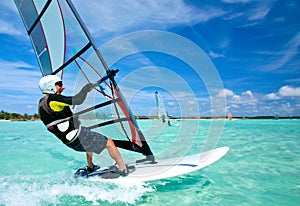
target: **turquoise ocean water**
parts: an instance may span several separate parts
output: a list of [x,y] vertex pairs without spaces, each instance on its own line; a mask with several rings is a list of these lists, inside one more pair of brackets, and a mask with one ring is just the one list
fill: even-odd
[[[66,147],[51,134],[47,132],[41,122],[0,122],[0,149],[1,153],[0,164],[0,205],[138,205],[296,205],[300,205],[300,120],[238,120],[234,121],[226,121],[218,146],[230,146],[230,151],[224,158],[208,167],[193,173],[172,178],[145,183],[136,183],[116,184],[98,181],[91,179],[73,179],[73,174],[77,168],[85,166],[85,154],[76,152]],[[153,150],[160,157],[166,157],[172,155],[172,151],[183,148],[187,154],[192,154],[200,151],[212,122],[207,120],[179,122],[174,120],[172,127],[155,128],[150,121],[143,120],[138,122],[147,136],[155,136],[155,138],[150,138],[149,142]],[[184,138],[177,140],[176,136],[181,130],[183,124],[191,129],[196,127],[198,131],[195,137],[188,133],[189,129],[184,129]],[[95,156],[95,162],[101,165],[108,161],[107,152],[103,152],[100,156]],[[121,150],[125,160],[129,158],[128,154]]]

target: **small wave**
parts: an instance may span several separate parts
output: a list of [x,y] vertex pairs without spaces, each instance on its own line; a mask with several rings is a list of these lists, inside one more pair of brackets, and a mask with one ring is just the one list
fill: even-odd
[[12,138],[8,137],[6,138],[1,139],[4,140],[13,140],[11,141],[22,139],[19,137],[10,137]]
[[144,194],[155,191],[153,187],[145,183],[136,182],[132,183],[123,183],[119,184],[99,181],[92,181],[88,179],[75,179],[64,174],[50,174],[52,175],[26,176],[18,175],[0,178],[0,205],[14,206],[27,205],[35,206],[36,205],[56,205],[63,202],[65,205],[72,204],[74,205],[74,201],[75,201],[82,205],[102,205],[105,203],[112,203],[135,204],[135,202],[141,199]]

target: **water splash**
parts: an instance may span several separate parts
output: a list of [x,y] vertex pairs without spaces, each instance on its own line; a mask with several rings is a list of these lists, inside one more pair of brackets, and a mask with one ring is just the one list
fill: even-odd
[[56,174],[44,175],[27,175],[25,176],[19,175],[0,177],[0,205],[4,204],[9,206],[32,205],[30,206],[41,205],[56,205],[63,201],[66,205],[75,203],[84,204],[99,205],[115,203],[116,204],[134,204],[146,193],[156,191],[153,187],[145,183],[138,182],[116,183],[100,181],[92,181],[89,179],[82,179],[84,178],[75,179],[64,174],[54,173]]

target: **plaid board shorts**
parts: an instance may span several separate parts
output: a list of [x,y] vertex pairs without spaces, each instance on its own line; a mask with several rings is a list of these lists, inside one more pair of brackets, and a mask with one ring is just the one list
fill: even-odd
[[84,152],[93,152],[99,154],[106,148],[107,142],[107,137],[103,135],[96,132],[91,131],[90,129],[85,127],[81,127],[81,129],[80,133],[76,139],[70,143],[66,144],[69,147],[77,151]]

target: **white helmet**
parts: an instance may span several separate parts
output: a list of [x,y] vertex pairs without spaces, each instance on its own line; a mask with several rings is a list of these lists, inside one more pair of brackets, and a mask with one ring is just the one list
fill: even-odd
[[62,81],[61,78],[55,75],[48,75],[43,77],[42,77],[39,82],[39,87],[42,92],[42,93],[51,94],[55,94],[56,90],[55,82],[56,83],[60,81]]

